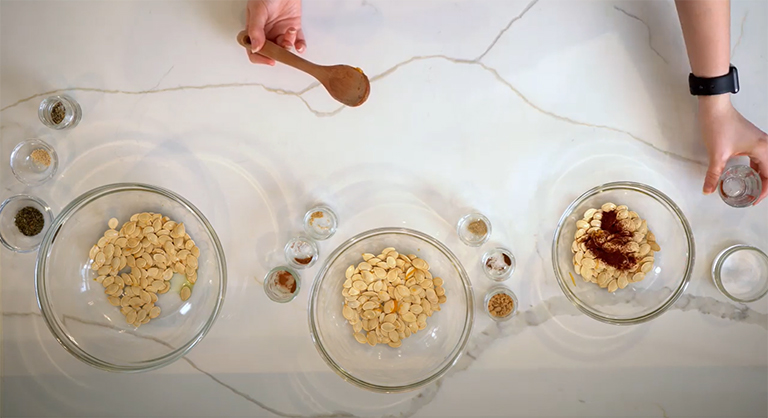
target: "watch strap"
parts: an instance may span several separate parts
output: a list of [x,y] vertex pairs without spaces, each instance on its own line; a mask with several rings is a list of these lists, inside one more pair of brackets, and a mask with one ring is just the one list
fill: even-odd
[[708,78],[697,77],[692,72],[689,76],[689,87],[691,95],[700,96],[705,96],[718,95],[728,93],[737,93],[739,89],[738,72],[735,66],[731,65],[727,74],[718,77]]

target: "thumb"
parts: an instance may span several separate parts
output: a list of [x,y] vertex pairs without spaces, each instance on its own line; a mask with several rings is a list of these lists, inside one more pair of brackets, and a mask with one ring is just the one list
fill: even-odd
[[728,158],[723,156],[711,156],[709,166],[705,177],[705,181],[703,191],[706,194],[711,194],[716,190],[720,177],[725,168]]
[[264,45],[266,38],[265,31],[265,27],[267,19],[267,14],[265,9],[256,7],[254,10],[249,10],[249,19],[247,29],[251,45],[251,52],[256,53],[261,50]]

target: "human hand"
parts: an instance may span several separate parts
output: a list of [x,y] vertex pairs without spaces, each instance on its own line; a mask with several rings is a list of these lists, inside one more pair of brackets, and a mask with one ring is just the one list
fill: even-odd
[[252,63],[275,65],[275,61],[257,53],[263,46],[267,39],[287,49],[294,47],[299,53],[303,53],[306,48],[306,43],[301,26],[301,0],[249,0],[247,6],[247,15],[246,30],[250,38],[251,46],[251,51],[247,51],[249,59]]
[[699,121],[703,138],[709,154],[709,165],[703,190],[706,195],[712,193],[717,189],[719,180],[728,159],[734,156],[744,155],[749,156],[751,167],[758,172],[762,180],[762,191],[755,205],[768,196],[768,134],[762,131],[747,120],[732,106],[729,95],[719,95],[715,96],[699,96]]

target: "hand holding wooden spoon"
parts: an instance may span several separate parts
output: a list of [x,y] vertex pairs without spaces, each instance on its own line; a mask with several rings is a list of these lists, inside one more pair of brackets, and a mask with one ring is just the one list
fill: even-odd
[[[282,63],[303,71],[317,79],[326,89],[333,98],[345,105],[352,107],[358,106],[364,103],[368,97],[370,90],[370,83],[368,79],[360,69],[345,65],[322,66],[310,62],[267,40],[262,48],[258,53]],[[242,31],[238,36],[238,41],[241,45],[250,50],[250,39],[246,31]]]

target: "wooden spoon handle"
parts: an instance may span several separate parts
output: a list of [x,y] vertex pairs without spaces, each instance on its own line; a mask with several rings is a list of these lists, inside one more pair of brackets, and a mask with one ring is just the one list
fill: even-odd
[[[318,71],[322,68],[318,65],[310,62],[298,56],[268,40],[266,40],[264,45],[258,53],[262,55],[305,72],[317,78],[319,74]],[[243,46],[250,49],[250,39],[246,31],[241,31],[238,36],[238,42]]]

